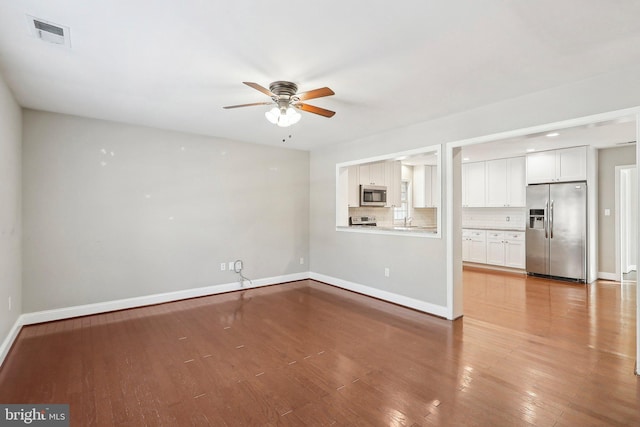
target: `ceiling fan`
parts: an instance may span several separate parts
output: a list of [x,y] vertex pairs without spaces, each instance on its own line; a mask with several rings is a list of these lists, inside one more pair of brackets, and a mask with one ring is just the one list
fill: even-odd
[[325,87],[304,92],[297,93],[298,88],[296,84],[288,81],[275,81],[269,85],[269,90],[256,83],[250,82],[243,82],[244,84],[257,90],[272,98],[271,101],[228,106],[222,108],[229,109],[243,107],[275,104],[274,108],[265,113],[266,118],[272,123],[282,127],[286,127],[299,122],[301,115],[295,110],[300,110],[320,115],[329,118],[336,114],[332,111],[301,102],[311,99],[335,95],[331,88]]

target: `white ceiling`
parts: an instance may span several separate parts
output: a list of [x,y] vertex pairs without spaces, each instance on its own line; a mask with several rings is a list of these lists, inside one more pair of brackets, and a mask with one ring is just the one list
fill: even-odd
[[462,148],[463,162],[472,162],[503,158],[522,156],[534,151],[541,151],[562,148],[588,145],[601,149],[628,145],[636,143],[636,123],[634,117],[624,117],[617,119],[588,125],[562,129],[519,137],[499,140],[482,144],[466,146]]
[[[640,63],[640,2],[636,0],[538,0],[534,1],[480,0],[433,1],[327,0],[320,2],[285,0],[258,1],[44,0],[1,0],[0,5],[0,69],[21,106],[32,108],[215,136],[242,141],[306,149],[360,138],[374,133],[443,116]],[[223,110],[224,105],[269,101],[264,95],[240,83],[247,80],[266,86],[275,79],[296,81],[301,92],[328,85],[337,95],[308,102],[338,112],[330,119],[306,113],[298,124],[282,130],[264,119],[265,106]],[[28,29],[27,14],[71,28],[71,49],[49,44],[34,37]]]

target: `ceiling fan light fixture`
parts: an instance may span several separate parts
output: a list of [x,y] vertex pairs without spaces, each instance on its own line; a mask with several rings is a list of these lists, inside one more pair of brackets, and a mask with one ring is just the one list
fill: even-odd
[[266,112],[265,111],[265,116],[269,122],[273,124],[277,124],[280,116],[280,111],[277,107],[273,107],[273,108]]
[[284,109],[280,109],[277,107],[275,107],[265,113],[265,116],[270,123],[275,124],[280,127],[287,127],[292,125],[296,123],[300,120],[301,116],[294,108],[290,107]]

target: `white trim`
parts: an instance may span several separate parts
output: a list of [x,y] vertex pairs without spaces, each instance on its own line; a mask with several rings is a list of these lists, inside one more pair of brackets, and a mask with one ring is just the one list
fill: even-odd
[[2,366],[7,355],[19,333],[23,325],[23,315],[20,315],[16,320],[13,326],[4,340],[0,346],[0,366]]
[[329,276],[311,272],[310,279],[322,282],[348,290],[390,302],[427,313],[446,318],[447,314],[447,307],[433,304],[427,302],[397,294],[360,284]]
[[265,286],[299,280],[309,279],[309,271],[281,276],[253,280],[252,284],[245,282],[245,286],[240,286],[239,282],[211,286],[137,297],[63,308],[22,314],[23,325],[27,325],[107,312],[164,303],[240,290]]
[[[447,300],[446,305],[446,318],[450,320],[454,319],[454,257],[453,237],[454,207],[453,182],[454,178],[453,165],[453,148],[447,145],[445,151],[445,169],[446,178],[445,182],[446,186],[446,199],[444,203],[446,207],[446,289]],[[455,298],[462,298],[459,296],[455,296]]]
[[620,278],[618,274],[614,273],[604,272],[598,272],[597,277],[599,278],[598,279],[614,281],[618,282]]
[[[640,375],[640,293],[636,291],[636,375]],[[638,112],[635,117],[636,121],[636,141],[640,141],[640,112]],[[640,165],[640,150],[636,149],[636,158],[635,162],[637,166]],[[640,228],[640,222],[637,218],[636,229],[636,234],[634,237],[638,242],[638,231]],[[636,265],[640,265],[640,247],[636,254]],[[640,173],[637,173],[637,190],[640,194]]]
[[[439,157],[441,154],[441,144],[435,144],[433,145],[397,152],[389,153],[371,157],[348,161],[343,162],[336,164],[336,169],[339,170],[340,168],[363,164],[393,160],[398,157],[407,156],[412,156],[426,153],[427,152],[437,151]],[[441,166],[439,159],[437,164]]]
[[516,274],[523,275],[528,275],[525,269],[511,267],[503,266],[493,264],[473,263],[475,262],[463,261],[463,267],[469,267],[473,268],[486,270],[503,272]]

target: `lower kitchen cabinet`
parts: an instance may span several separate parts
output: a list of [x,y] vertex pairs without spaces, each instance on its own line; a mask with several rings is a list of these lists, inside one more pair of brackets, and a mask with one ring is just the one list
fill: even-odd
[[505,265],[505,249],[504,232],[500,231],[487,231],[487,259],[486,263],[496,265]]
[[463,261],[479,263],[487,263],[486,230],[477,230],[469,229],[467,230],[463,230]]
[[463,233],[462,255],[463,261],[486,264],[510,267],[511,268],[524,269],[526,264],[525,245],[525,232],[515,231],[487,230],[463,229]]
[[505,266],[513,268],[526,269],[525,237],[525,232],[505,232]]

